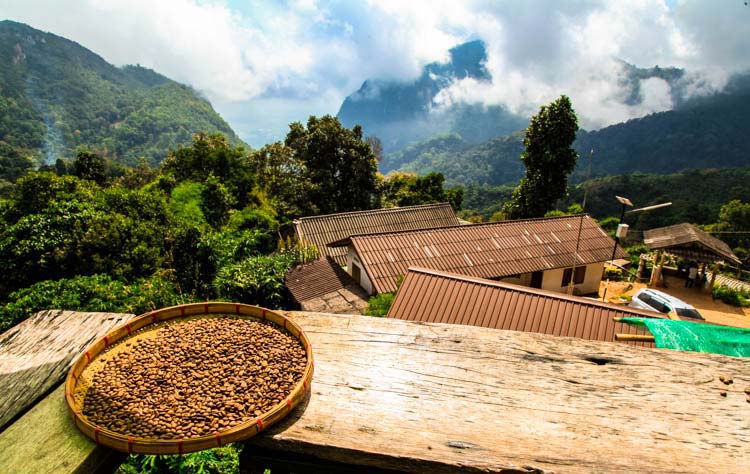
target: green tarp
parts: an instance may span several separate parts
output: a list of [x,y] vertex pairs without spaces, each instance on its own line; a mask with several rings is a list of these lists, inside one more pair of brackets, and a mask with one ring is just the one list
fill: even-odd
[[714,353],[740,357],[750,357],[750,329],[721,326],[686,321],[650,318],[622,318],[622,322],[647,328],[655,338],[655,343],[657,347],[677,350]]

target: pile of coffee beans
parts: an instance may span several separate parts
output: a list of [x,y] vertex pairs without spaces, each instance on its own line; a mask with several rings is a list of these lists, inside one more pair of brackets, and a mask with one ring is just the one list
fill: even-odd
[[307,360],[304,346],[288,332],[272,323],[223,316],[187,320],[163,325],[147,337],[124,341],[103,356],[106,361],[95,375],[84,399],[83,415],[92,423],[125,435],[145,438],[178,439],[210,435],[248,420],[253,420],[288,397],[296,384],[302,379]]

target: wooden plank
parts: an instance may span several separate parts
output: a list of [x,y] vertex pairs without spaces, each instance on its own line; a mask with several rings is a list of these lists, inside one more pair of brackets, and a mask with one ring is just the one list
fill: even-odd
[[110,472],[125,458],[120,454],[97,445],[77,429],[68,413],[64,395],[64,385],[59,385],[52,393],[36,405],[17,421],[0,434],[0,473],[31,474],[86,473],[105,471],[104,466],[111,466]]
[[102,336],[116,326],[135,316],[131,314],[63,311],[59,310],[49,310],[38,313],[0,335],[0,430],[30,407],[40,398],[62,382],[74,358],[97,338]]
[[[414,472],[642,472],[750,472],[750,404],[743,390],[750,387],[750,367],[746,360],[724,356],[632,347],[618,344],[454,325],[419,323],[382,318],[290,312],[312,341],[316,364],[311,396],[296,412],[263,435],[249,440],[247,445],[314,456],[330,461]],[[717,379],[722,374],[733,377],[734,383],[727,386]]]

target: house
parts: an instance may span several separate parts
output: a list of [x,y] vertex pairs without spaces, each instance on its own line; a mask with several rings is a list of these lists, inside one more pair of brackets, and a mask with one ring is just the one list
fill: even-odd
[[[369,294],[395,291],[399,281],[406,273],[409,267],[416,266],[482,278],[503,281],[552,291],[565,292],[572,278],[575,294],[597,293],[605,264],[611,257],[614,242],[589,215],[576,215],[417,230],[351,236],[329,244],[329,247],[346,248],[346,267],[349,274]],[[616,256],[625,257],[625,253],[618,247]]]
[[342,266],[346,266],[346,248],[330,248],[326,244],[354,235],[442,227],[458,226],[459,222],[450,204],[446,203],[430,204],[350,212],[300,218],[293,222],[296,235],[299,239],[315,244],[323,257],[332,257],[336,263]]
[[346,271],[330,257],[323,257],[313,262],[292,268],[285,277],[285,285],[301,309],[305,311],[323,312],[338,314],[361,314],[367,306],[368,296]]
[[[615,334],[649,335],[645,329],[614,321],[615,317],[663,318],[659,313],[610,304],[600,301],[517,285],[421,268],[410,268],[386,317],[412,321],[459,324],[506,330],[541,333],[550,335],[608,342],[614,342]],[[635,345],[653,347],[653,342],[628,342]]]

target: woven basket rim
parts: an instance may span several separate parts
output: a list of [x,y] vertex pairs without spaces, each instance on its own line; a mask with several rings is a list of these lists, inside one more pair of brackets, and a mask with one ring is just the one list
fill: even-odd
[[[224,445],[252,437],[283,418],[304,399],[311,386],[314,364],[311,346],[303,330],[295,322],[279,312],[261,307],[239,303],[217,302],[201,302],[167,307],[145,313],[116,327],[92,343],[74,361],[65,379],[65,396],[69,411],[78,429],[95,442],[126,453],[150,454],[183,454]],[[131,336],[134,332],[164,321],[183,319],[189,317],[222,314],[271,322],[284,329],[301,342],[305,349],[307,359],[303,376],[284,400],[252,420],[247,420],[209,435],[180,439],[148,438],[129,436],[95,425],[82,415],[82,408],[76,401],[74,396],[79,376],[104,350],[116,343]]]

